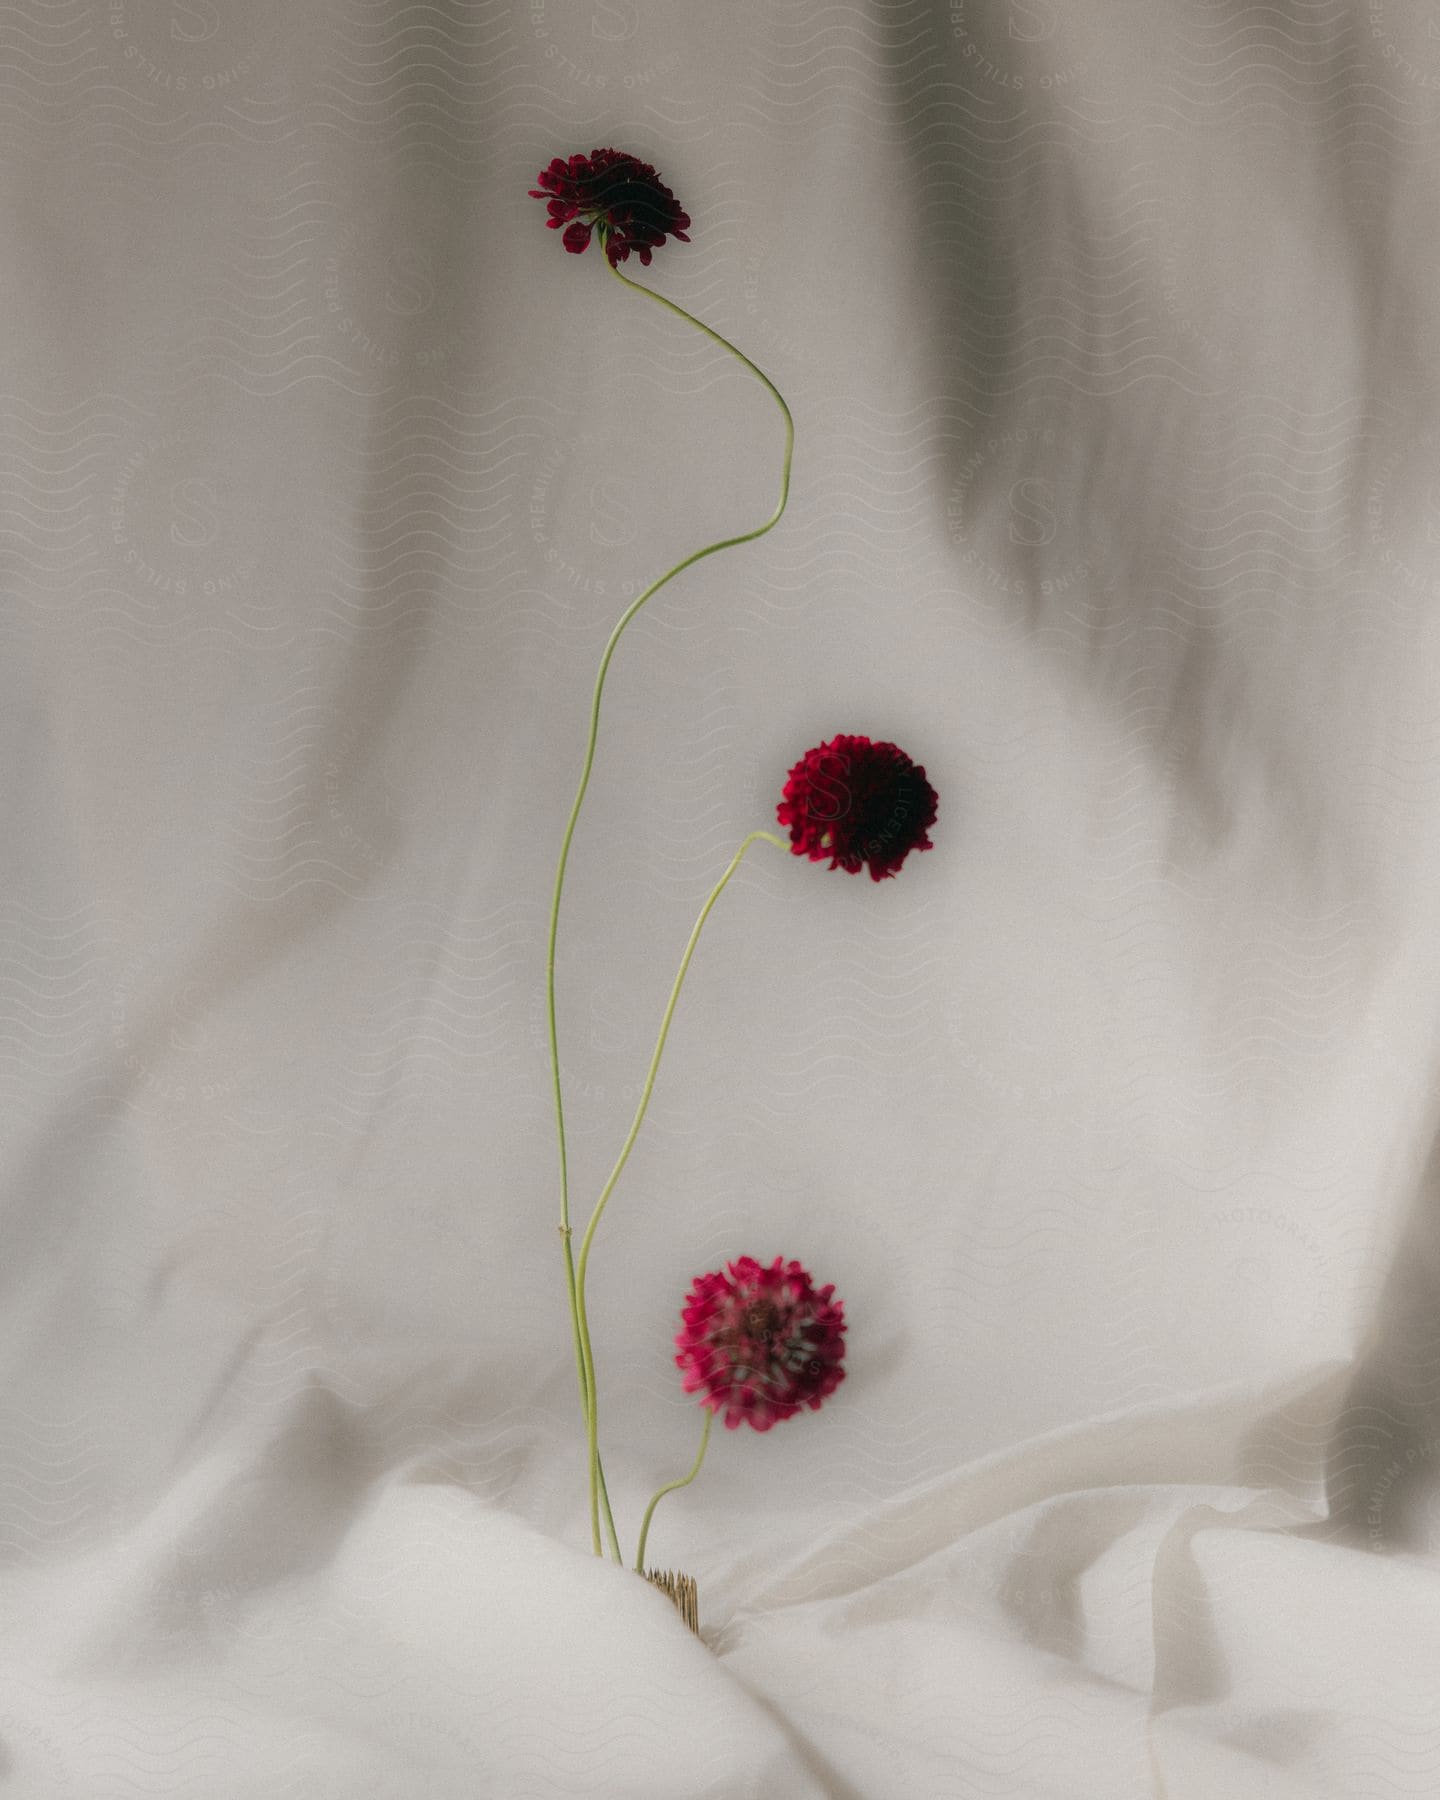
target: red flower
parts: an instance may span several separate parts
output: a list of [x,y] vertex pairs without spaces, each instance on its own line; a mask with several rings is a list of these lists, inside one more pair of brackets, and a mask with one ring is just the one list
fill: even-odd
[[844,1379],[843,1302],[832,1301],[833,1283],[816,1292],[807,1273],[796,1260],[784,1265],[779,1257],[766,1269],[748,1255],[728,1264],[730,1274],[711,1272],[695,1278],[682,1312],[683,1328],[675,1339],[685,1392],[701,1392],[701,1403],[723,1418],[727,1428],[736,1429],[743,1421],[762,1433],[807,1406],[816,1410]]
[[689,217],[680,207],[671,190],[661,182],[654,167],[614,148],[595,148],[589,157],[576,153],[567,162],[557,156],[537,177],[539,188],[528,191],[532,197],[548,199],[549,229],[565,228],[562,242],[569,253],[580,254],[588,247],[592,231],[597,230],[612,267],[629,258],[632,248],[647,267],[652,259],[652,248],[662,245],[667,235],[688,243]]
[[853,874],[868,862],[873,881],[894,876],[909,853],[934,847],[926,833],[937,817],[938,797],[921,768],[891,742],[874,743],[866,736],[840,735],[810,751],[791,769],[776,813],[780,824],[789,828],[792,852],[818,862],[829,854],[831,870],[840,867]]

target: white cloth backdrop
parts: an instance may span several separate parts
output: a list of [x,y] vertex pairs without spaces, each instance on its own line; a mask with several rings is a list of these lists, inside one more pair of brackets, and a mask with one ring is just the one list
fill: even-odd
[[[1266,1800],[1440,1792],[1440,1163],[1431,1163],[1440,1070],[1440,382],[1440,28],[1422,0],[727,0],[15,0],[0,17],[4,856],[0,1047],[0,1790],[21,1800],[527,1800],[586,1794],[625,1800]],[[776,497],[782,433],[774,405],[721,350],[562,248],[526,190],[551,156],[608,143],[653,160],[693,217],[692,240],[628,270],[734,337],[787,392],[798,425],[791,508],[772,535],[689,570],[642,612],[617,654],[562,917],[561,1026],[579,1224],[619,1150],[684,940],[705,895],[804,749],[842,730],[901,742],[940,791],[935,847],[881,886],[755,847],[702,937],[646,1127],[596,1243],[591,1282],[607,1471],[627,1548],[652,1489],[688,1468],[700,1434],[671,1346],[689,1278],[740,1254],[795,1256],[847,1302],[849,1378],[827,1407],[760,1435],[717,1431],[701,1479],[657,1510],[651,1559],[699,1578],[703,1644],[649,1585],[590,1554],[581,1426],[564,1289],[542,986],[549,893],[601,646],[628,599],[688,550],[762,521]]]

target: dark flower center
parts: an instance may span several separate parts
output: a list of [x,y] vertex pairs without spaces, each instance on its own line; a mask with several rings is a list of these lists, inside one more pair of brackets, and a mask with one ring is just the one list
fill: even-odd
[[653,185],[637,180],[607,178],[599,187],[593,203],[599,210],[624,216],[651,217],[657,224],[663,222],[664,208],[658,204]]
[[744,1324],[747,1335],[770,1344],[780,1324],[780,1312],[773,1302],[755,1301],[747,1307],[744,1316]]
[[884,786],[871,793],[862,804],[858,835],[867,851],[872,851],[913,832],[920,815],[921,785],[911,769],[895,772]]

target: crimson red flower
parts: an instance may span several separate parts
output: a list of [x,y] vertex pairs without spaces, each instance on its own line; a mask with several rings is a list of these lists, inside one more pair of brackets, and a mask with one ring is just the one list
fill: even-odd
[[796,1260],[784,1265],[778,1255],[768,1269],[747,1255],[728,1264],[729,1273],[711,1272],[696,1277],[682,1311],[683,1327],[675,1339],[685,1392],[701,1394],[701,1403],[723,1417],[726,1428],[735,1429],[743,1422],[762,1432],[808,1406],[815,1411],[845,1378],[843,1302],[832,1300],[833,1283],[816,1292],[808,1274]]
[[873,743],[867,736],[841,735],[809,751],[790,771],[776,814],[780,824],[789,828],[792,852],[818,862],[829,854],[831,867],[857,874],[866,863],[873,881],[894,876],[911,850],[924,851],[934,847],[926,833],[937,817],[938,797],[921,767],[891,742]]
[[557,157],[537,177],[539,188],[528,191],[532,197],[548,199],[548,229],[564,229],[563,240],[566,250],[577,255],[587,249],[593,230],[599,231],[601,244],[612,267],[627,259],[633,249],[646,267],[652,261],[652,248],[662,245],[668,235],[688,243],[687,229],[691,222],[653,166],[612,148],[595,148],[589,157],[576,153],[567,160]]

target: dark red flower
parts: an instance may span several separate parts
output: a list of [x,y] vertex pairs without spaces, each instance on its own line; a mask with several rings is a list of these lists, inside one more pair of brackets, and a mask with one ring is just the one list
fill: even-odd
[[592,231],[597,230],[611,266],[627,260],[633,249],[646,267],[652,261],[652,248],[662,245],[668,235],[687,243],[690,220],[652,166],[613,148],[595,148],[589,157],[576,153],[567,160],[557,157],[537,177],[539,185],[530,196],[548,200],[548,228],[564,230],[563,241],[567,251],[579,255],[588,247]]
[[911,850],[923,851],[933,847],[927,833],[937,816],[938,797],[921,767],[891,742],[874,743],[866,736],[838,735],[829,742],[811,750],[790,771],[776,815],[781,825],[789,828],[792,852],[819,861],[830,855],[830,867],[857,874],[867,862],[873,881],[894,876]]
[[833,1283],[816,1292],[807,1273],[796,1260],[784,1265],[778,1256],[767,1269],[747,1255],[728,1264],[729,1274],[714,1271],[695,1278],[682,1312],[683,1328],[675,1339],[685,1392],[694,1393],[732,1430],[744,1422],[763,1432],[807,1406],[816,1410],[844,1379],[843,1303],[832,1299]]

